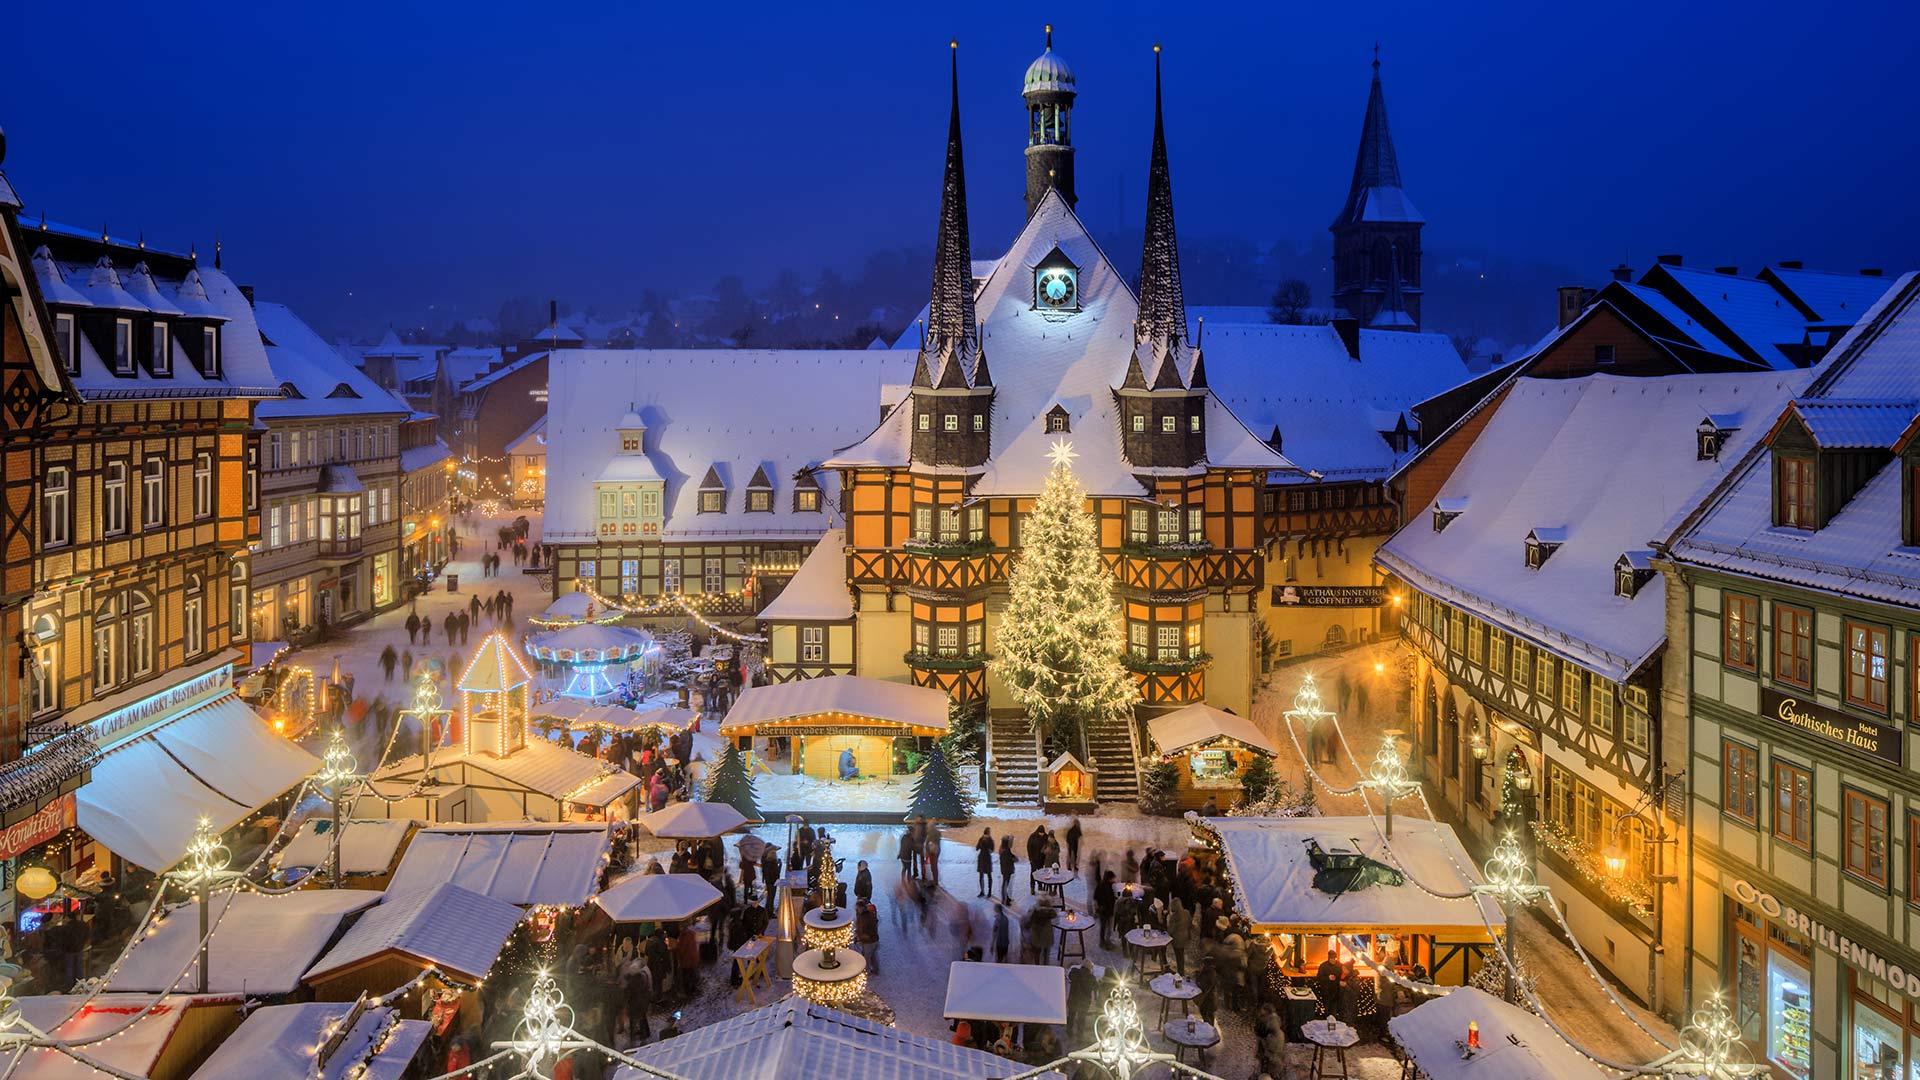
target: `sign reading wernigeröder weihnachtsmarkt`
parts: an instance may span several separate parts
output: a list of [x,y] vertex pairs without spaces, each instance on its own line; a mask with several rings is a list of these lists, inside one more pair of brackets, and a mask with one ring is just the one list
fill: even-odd
[[1272,604],[1277,606],[1326,607],[1375,607],[1384,605],[1388,598],[1387,588],[1383,586],[1312,586],[1276,585],[1272,588]]
[[1762,686],[1761,691],[1761,713],[1768,718],[1814,736],[1899,767],[1903,760],[1900,731],[1890,725],[1845,713],[1792,694]]

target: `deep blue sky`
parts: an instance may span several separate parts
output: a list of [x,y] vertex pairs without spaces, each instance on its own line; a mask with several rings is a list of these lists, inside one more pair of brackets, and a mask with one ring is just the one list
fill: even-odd
[[947,96],[947,38],[958,36],[975,253],[997,254],[1020,223],[1024,120],[1017,89],[1049,18],[1082,89],[1075,118],[1082,214],[1096,229],[1136,234],[1151,125],[1151,43],[1164,41],[1173,175],[1181,231],[1305,245],[1321,242],[1347,184],[1376,38],[1407,189],[1428,218],[1427,245],[1598,271],[1624,257],[1643,267],[1657,250],[1686,252],[1688,264],[1754,264],[1788,257],[1839,269],[1920,264],[1915,104],[1920,25],[1914,5],[1616,4],[916,4],[850,8],[812,4],[159,4],[30,2],[14,14],[14,46],[0,72],[0,119],[11,141],[5,167],[29,211],[181,248],[225,238],[228,268],[332,329],[457,310],[492,315],[506,296],[561,296],[579,304],[624,305],[644,287],[691,293],[731,270],[758,286],[780,268],[856,267],[874,249],[932,243]]

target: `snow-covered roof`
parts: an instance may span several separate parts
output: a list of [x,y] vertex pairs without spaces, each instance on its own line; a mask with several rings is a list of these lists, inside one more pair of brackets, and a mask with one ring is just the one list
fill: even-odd
[[431,444],[406,448],[400,451],[399,457],[401,470],[406,473],[413,473],[421,470],[440,466],[452,457],[452,452],[443,441],[437,439]]
[[435,965],[459,981],[476,982],[487,976],[523,914],[518,906],[446,881],[425,889],[399,893],[388,891],[379,905],[362,914],[336,945],[304,972],[304,982],[321,981],[381,956],[396,954],[422,966]]
[[[460,767],[474,769],[548,797],[582,805],[601,806],[640,783],[638,778],[610,763],[536,737],[504,758],[483,752],[469,754],[455,748],[442,748],[434,753],[432,765],[437,773]],[[411,781],[418,778],[424,767],[423,759],[416,754],[392,763],[375,775],[375,780],[384,782]]]
[[1416,817],[1396,818],[1391,852],[1368,817],[1222,818],[1201,819],[1221,838],[1233,884],[1235,910],[1247,918],[1256,932],[1343,933],[1432,933],[1447,941],[1485,940],[1487,922],[1500,925],[1502,910],[1492,898],[1442,899],[1409,880],[1398,886],[1383,883],[1332,894],[1316,889],[1307,843],[1315,840],[1323,850],[1348,849],[1408,874],[1438,893],[1463,893],[1482,880],[1451,826]]
[[1789,407],[1820,449],[1891,449],[1920,409],[1920,401],[1913,398],[1863,399],[1824,397],[1793,401]]
[[500,363],[503,357],[503,350],[497,347],[461,347],[450,350],[443,358],[450,379],[455,389],[462,389]]
[[[1458,986],[1389,1020],[1389,1030],[1422,1074],[1430,1080],[1603,1080],[1610,1075],[1575,1049],[1539,1016],[1471,986]],[[1478,1025],[1480,1047],[1467,1059],[1460,1048],[1470,1022]]]
[[299,1077],[320,1080],[402,1080],[432,1028],[428,1021],[399,1019],[396,1008],[381,1006],[364,1009],[318,1073],[314,1071],[315,1048],[327,1040],[332,1029],[354,1010],[351,1002],[310,1002],[256,1008],[192,1076],[190,1080],[255,1080],[262,1077]]
[[543,657],[563,650],[575,655],[565,658],[597,661],[603,658],[637,656],[652,646],[653,638],[647,631],[634,627],[595,622],[589,622],[528,635],[525,644],[530,654]]
[[458,681],[458,689],[465,692],[500,693],[527,684],[533,678],[504,633],[493,633],[486,637]]
[[948,694],[937,689],[854,675],[832,675],[755,687],[743,691],[719,726],[724,731],[817,718],[839,717],[888,722],[938,734],[948,728]]
[[951,962],[942,1016],[946,1018],[1022,1023],[1063,1024],[1067,1022],[1066,968],[1052,965],[993,963],[964,961]]
[[487,390],[505,378],[547,360],[550,354],[543,351],[528,354],[494,369],[462,385],[456,380],[455,385],[461,393],[474,393]]
[[1767,282],[1753,278],[1664,264],[1655,267],[1655,273],[1667,276],[1775,369],[1784,370],[1797,366],[1778,346],[1800,344],[1806,337],[1809,320],[1792,302]]
[[351,364],[285,305],[268,302],[255,302],[254,310],[261,332],[267,341],[268,360],[275,383],[290,385],[301,395],[265,401],[256,408],[256,417],[263,420],[341,416],[404,415],[411,411],[407,404],[373,382],[360,369]]
[[[1466,497],[1466,508],[1438,533],[1430,520],[1435,504],[1409,509],[1408,523],[1382,546],[1376,557],[1382,566],[1414,585],[1617,682],[1637,670],[1665,641],[1664,581],[1650,582],[1632,597],[1616,596],[1613,570],[1620,555],[1668,534],[1675,516],[1691,508],[1761,434],[1756,423],[1731,434],[1719,460],[1698,461],[1697,429],[1705,412],[1773,415],[1807,381],[1806,372],[1760,372],[1639,378],[1596,375],[1578,379],[1517,379],[1466,454],[1438,491],[1438,502]],[[1541,530],[1565,529],[1562,545],[1537,569],[1525,568],[1525,540]]]
[[1338,332],[1331,325],[1208,325],[1201,342],[1209,383],[1230,409],[1264,439],[1279,430],[1283,455],[1300,468],[1315,470],[1330,479],[1383,479],[1411,454],[1412,442],[1398,455],[1382,433],[1391,432],[1404,416],[1409,432],[1416,427],[1407,410],[1474,377],[1445,334],[1360,329],[1359,359],[1351,358]]
[[505,447],[504,454],[512,456],[545,456],[547,417],[544,413],[537,420]]
[[[90,1058],[134,1076],[150,1076],[187,1016],[194,1008],[232,1009],[239,1001],[231,995],[176,995],[162,999],[150,994],[103,993],[87,1000],[65,995],[28,996],[17,1000],[20,1016],[28,1023],[62,1041],[83,1044],[77,1048]],[[27,1049],[11,1072],[16,1080],[99,1080],[103,1073],[59,1050],[45,1047]]]
[[[1920,549],[1902,547],[1901,459],[1892,459],[1817,532],[1773,526],[1771,456],[1756,445],[1741,459],[1729,480],[1677,530],[1668,547],[1673,556],[1682,561],[1885,603],[1920,607]],[[1803,400],[1920,398],[1920,274],[1905,275],[1816,369],[1817,378]]]
[[1280,752],[1259,728],[1248,719],[1201,703],[1197,703],[1155,717],[1149,721],[1148,729],[1155,745],[1162,754],[1172,754],[1194,746],[1226,738],[1274,756]]
[[495,825],[462,824],[424,828],[417,833],[387,889],[393,895],[427,890],[446,881],[515,905],[582,906],[593,896],[611,847],[605,824],[504,823]]
[[[756,1010],[721,1020],[676,1037],[631,1049],[630,1056],[686,1080],[791,1080],[798,1077],[859,1077],[863,1080],[985,1080],[1021,1072],[1027,1067],[987,1052],[952,1044],[948,1039],[922,1036],[790,997]],[[646,1080],[641,1072],[625,1066],[615,1074],[616,1080]],[[1056,1073],[1043,1080],[1058,1080]]]
[[[1122,384],[1135,349],[1133,337],[1138,305],[1128,286],[1056,190],[1050,189],[980,290],[975,306],[982,323],[981,347],[991,369],[994,388],[988,458],[970,495],[1038,495],[1050,469],[1046,450],[1060,435],[1046,431],[1045,415],[1056,403],[1068,412],[1077,477],[1091,496],[1148,496],[1122,451],[1122,422],[1113,390]],[[1290,465],[1209,392],[1205,420],[1207,465],[1222,468],[1287,469]],[[833,454],[827,464],[839,467],[904,466],[909,463],[911,408],[894,407],[869,435]],[[1032,271],[1057,247],[1078,269],[1079,311],[1059,312],[1034,309]],[[1184,384],[1192,377],[1189,369],[1178,372]],[[1204,360],[1211,379],[1211,353]]]
[[1678,339],[1661,332],[1662,328],[1642,320],[1628,320],[1662,343],[1687,344],[1719,357],[1739,360],[1739,354],[1713,331],[1682,309],[1664,294],[1651,287],[1616,281],[1608,286],[1638,301],[1671,327]]
[[1762,276],[1774,279],[1804,306],[1813,311],[1819,320],[1830,323],[1851,324],[1872,308],[1887,292],[1893,282],[1886,277],[1780,267],[1773,267],[1762,272]]
[[[870,431],[883,383],[904,381],[911,373],[912,358],[892,351],[628,350],[581,349],[556,352],[549,370],[550,414],[569,418],[548,431],[548,468],[543,536],[549,541],[595,537],[593,482],[616,457],[645,461],[665,483],[664,539],[811,539],[829,527],[825,509],[838,495],[833,475],[821,475],[821,511],[794,510],[793,476]],[[617,455],[616,425],[631,406],[646,420],[644,456]],[[699,513],[697,488],[715,466],[736,485],[726,493],[724,511]],[[744,484],[761,467],[774,483],[771,512],[750,512],[745,507]]]
[[723,835],[745,824],[748,820],[738,809],[724,802],[695,801],[676,803],[640,817],[640,824],[656,837],[674,839],[702,839]]
[[835,527],[826,532],[775,599],[759,613],[759,620],[773,622],[821,621],[846,621],[853,617],[852,597],[846,585],[846,560],[844,530]]
[[[217,922],[209,952],[209,992],[269,995],[291,994],[300,986],[301,977],[350,915],[378,903],[381,894],[363,890],[309,889],[272,897],[239,890],[214,894],[209,912]],[[176,987],[192,989],[198,986],[199,919],[196,899],[171,912],[152,933],[133,942],[107,989],[118,992],[165,992]]]
[[[410,832],[419,822],[403,818],[388,819],[357,819],[341,823],[340,868],[345,874],[384,874],[392,869],[402,846]],[[331,849],[331,823],[325,816],[308,819],[288,844],[273,856],[272,864],[276,868],[319,868],[327,865]]]
[[593,899],[614,922],[672,922],[691,918],[721,898],[720,891],[698,873],[648,873],[637,870],[614,883]]

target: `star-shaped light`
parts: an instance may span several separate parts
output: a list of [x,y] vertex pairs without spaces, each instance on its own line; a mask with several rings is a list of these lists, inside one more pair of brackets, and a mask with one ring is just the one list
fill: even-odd
[[1071,468],[1071,461],[1078,456],[1072,449],[1072,444],[1066,440],[1054,440],[1048,455],[1055,467]]

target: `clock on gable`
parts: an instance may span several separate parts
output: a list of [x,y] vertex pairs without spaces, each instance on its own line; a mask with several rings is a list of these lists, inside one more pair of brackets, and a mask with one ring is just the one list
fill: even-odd
[[1041,310],[1074,311],[1079,310],[1078,269],[1056,246],[1035,268],[1034,307]]

